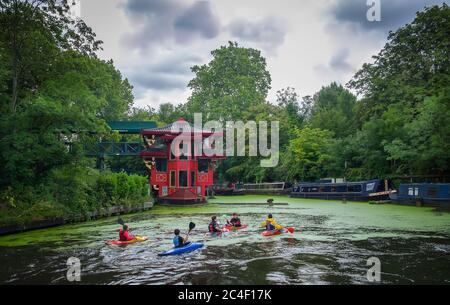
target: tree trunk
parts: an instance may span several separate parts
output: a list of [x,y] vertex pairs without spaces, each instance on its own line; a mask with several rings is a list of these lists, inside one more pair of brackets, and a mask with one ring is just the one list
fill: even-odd
[[16,55],[14,55],[12,69],[12,95],[11,106],[11,110],[14,114],[16,111],[18,95],[18,68],[17,59]]
[[18,96],[18,90],[19,66],[18,62],[19,58],[18,57],[19,53],[17,37],[17,32],[18,28],[17,19],[18,5],[17,1],[14,1],[14,17],[12,29],[13,33],[12,50],[12,90],[11,109],[12,113],[16,112]]

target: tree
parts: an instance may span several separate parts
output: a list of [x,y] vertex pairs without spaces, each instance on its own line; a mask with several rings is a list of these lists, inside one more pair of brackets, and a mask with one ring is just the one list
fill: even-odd
[[450,8],[446,3],[441,6],[432,6],[417,14],[415,20],[389,35],[388,42],[378,55],[373,57],[374,63],[364,64],[361,70],[357,72],[348,85],[358,91],[359,94],[363,95],[361,116],[365,121],[374,115],[379,116],[392,104],[402,101],[405,107],[416,107],[426,97],[432,95],[441,88],[448,86],[450,70]]
[[279,107],[284,110],[287,116],[289,125],[292,129],[297,128],[301,128],[306,120],[307,112],[298,101],[299,97],[294,88],[288,87],[277,92],[277,102]]
[[2,115],[0,121],[0,167],[2,174],[0,181],[0,188],[11,186],[18,189],[22,186],[48,183],[51,171],[61,166],[80,164],[84,162],[83,145],[95,141],[98,137],[109,134],[105,120],[124,119],[133,100],[132,88],[128,82],[114,66],[112,62],[99,60],[94,53],[100,42],[94,40],[95,36],[82,20],[73,21],[66,16],[68,6],[65,1],[0,1],[0,22],[7,30],[0,33],[0,101],[5,102],[1,107]]
[[446,176],[450,171],[448,148],[450,128],[448,116],[449,110],[449,99],[448,84],[450,84],[450,7],[444,3],[442,6],[432,6],[417,14],[415,20],[389,35],[387,44],[374,59],[374,63],[364,65],[349,83],[350,87],[355,89],[364,96],[357,106],[357,113],[363,126],[351,142],[359,143],[358,155],[353,159],[359,159],[361,168],[364,172],[373,176],[400,175],[416,175],[420,174]]
[[356,128],[355,112],[356,98],[353,94],[342,86],[335,83],[333,83],[328,86],[323,88],[314,96],[311,110],[311,114],[308,122],[312,127],[332,131],[338,138],[346,136],[355,132]]
[[70,8],[67,0],[0,0],[0,46],[6,55],[8,63],[6,64],[10,75],[10,82],[5,93],[8,99],[10,111],[15,112],[25,96],[37,89],[44,80],[50,77],[48,67],[54,65],[61,50],[75,50],[79,53],[94,56],[96,51],[100,48],[101,41],[95,40],[95,35],[92,31],[81,19],[77,20],[70,19],[68,12]]
[[191,67],[192,72],[195,73],[195,78],[190,81],[188,86],[192,91],[192,95],[188,98],[187,109],[190,113],[198,112],[203,114],[205,120],[209,120],[213,119],[225,121],[224,120],[242,119],[241,113],[253,106],[264,103],[271,83],[271,78],[269,73],[266,69],[266,61],[261,55],[260,51],[254,49],[239,47],[237,43],[230,42],[228,46],[224,46],[211,52],[213,59],[206,65]]
[[328,154],[328,147],[333,135],[330,131],[310,128],[306,128],[295,131],[296,137],[291,141],[287,150],[283,155],[284,159],[282,166],[289,180],[300,180],[304,181],[313,180],[322,177],[326,174],[325,167],[330,158]]
[[[69,51],[59,55],[57,63],[52,69],[52,79],[45,80],[34,94],[25,99],[26,104],[20,112],[12,113],[4,117],[0,122],[0,157],[2,173],[2,185],[27,184],[45,180],[47,176],[54,168],[68,164],[80,162],[84,155],[83,144],[97,141],[98,137],[109,134],[106,120],[123,118],[132,100],[129,100],[131,89],[128,84],[114,68],[111,62],[102,61],[96,58],[87,57],[73,51]],[[67,146],[70,142],[71,149]]]

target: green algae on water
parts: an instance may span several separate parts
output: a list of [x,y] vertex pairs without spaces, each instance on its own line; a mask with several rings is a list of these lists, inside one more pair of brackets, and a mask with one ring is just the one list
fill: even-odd
[[[266,203],[269,196],[257,195],[219,197],[209,200],[209,204],[198,206],[165,206],[157,205],[150,211],[120,216],[128,223],[133,234],[147,236],[166,247],[170,246],[170,237],[175,227],[184,231],[190,221],[196,222],[197,226],[194,233],[195,238],[199,239],[206,233],[207,225],[212,215],[217,215],[222,224],[234,212],[240,213],[242,221],[250,225],[247,233],[227,239],[207,241],[215,245],[224,245],[234,242],[250,242],[261,241],[258,231],[258,226],[268,213],[272,213],[280,224],[297,227],[295,238],[311,240],[330,240],[343,239],[362,240],[374,237],[397,237],[408,238],[412,236],[430,236],[437,237],[450,235],[450,213],[437,213],[431,208],[385,204],[381,205],[372,205],[362,202],[347,202],[306,199],[283,196],[270,196],[277,203],[288,203],[289,205],[272,206],[260,205],[242,205],[238,203]],[[26,232],[0,237],[0,247],[16,247],[34,245],[50,246],[55,249],[104,246],[106,240],[117,239],[119,227],[116,216],[94,221]]]

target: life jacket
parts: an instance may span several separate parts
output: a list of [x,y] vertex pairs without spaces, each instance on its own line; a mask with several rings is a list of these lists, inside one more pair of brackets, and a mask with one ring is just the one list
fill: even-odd
[[266,230],[269,231],[275,230],[275,226],[270,223],[268,224],[266,224]]
[[231,218],[230,223],[232,226],[239,227],[241,226],[241,222],[239,218]]
[[221,232],[216,228],[217,226],[217,222],[215,221],[211,221],[208,227],[210,233],[211,232]]
[[177,235],[175,237],[174,235],[173,241],[175,248],[182,247],[184,245],[183,242],[183,238],[181,236]]
[[134,236],[130,235],[128,231],[123,231],[123,229],[120,229],[119,234],[119,240],[122,241],[129,241],[134,239]]
[[[281,230],[283,227],[277,224],[277,222],[273,219],[275,218],[268,218],[261,223],[261,227],[266,227],[267,230],[273,230],[278,229],[276,230]],[[271,224],[267,225],[266,221],[267,223],[268,220],[270,223]],[[273,229],[268,229],[271,228]]]

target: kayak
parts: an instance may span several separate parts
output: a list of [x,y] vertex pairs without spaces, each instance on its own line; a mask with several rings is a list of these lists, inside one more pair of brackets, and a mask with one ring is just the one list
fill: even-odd
[[236,230],[240,230],[248,228],[248,225],[243,225],[239,227],[234,227],[230,225],[224,225],[222,229],[223,232],[228,232]]
[[112,240],[106,241],[106,244],[111,245],[126,245],[135,243],[140,242],[142,242],[148,240],[148,237],[144,236],[136,236],[135,238],[129,241]]
[[[265,231],[260,234],[263,236],[272,236],[279,235],[285,232],[281,231],[283,230],[274,230],[272,231]],[[296,228],[290,227],[286,227],[285,229],[290,233],[294,233],[295,229]]]
[[183,246],[184,247],[173,248],[169,250],[158,254],[160,256],[176,255],[189,252],[202,248],[205,245],[202,243],[198,243],[188,242],[187,245]]

